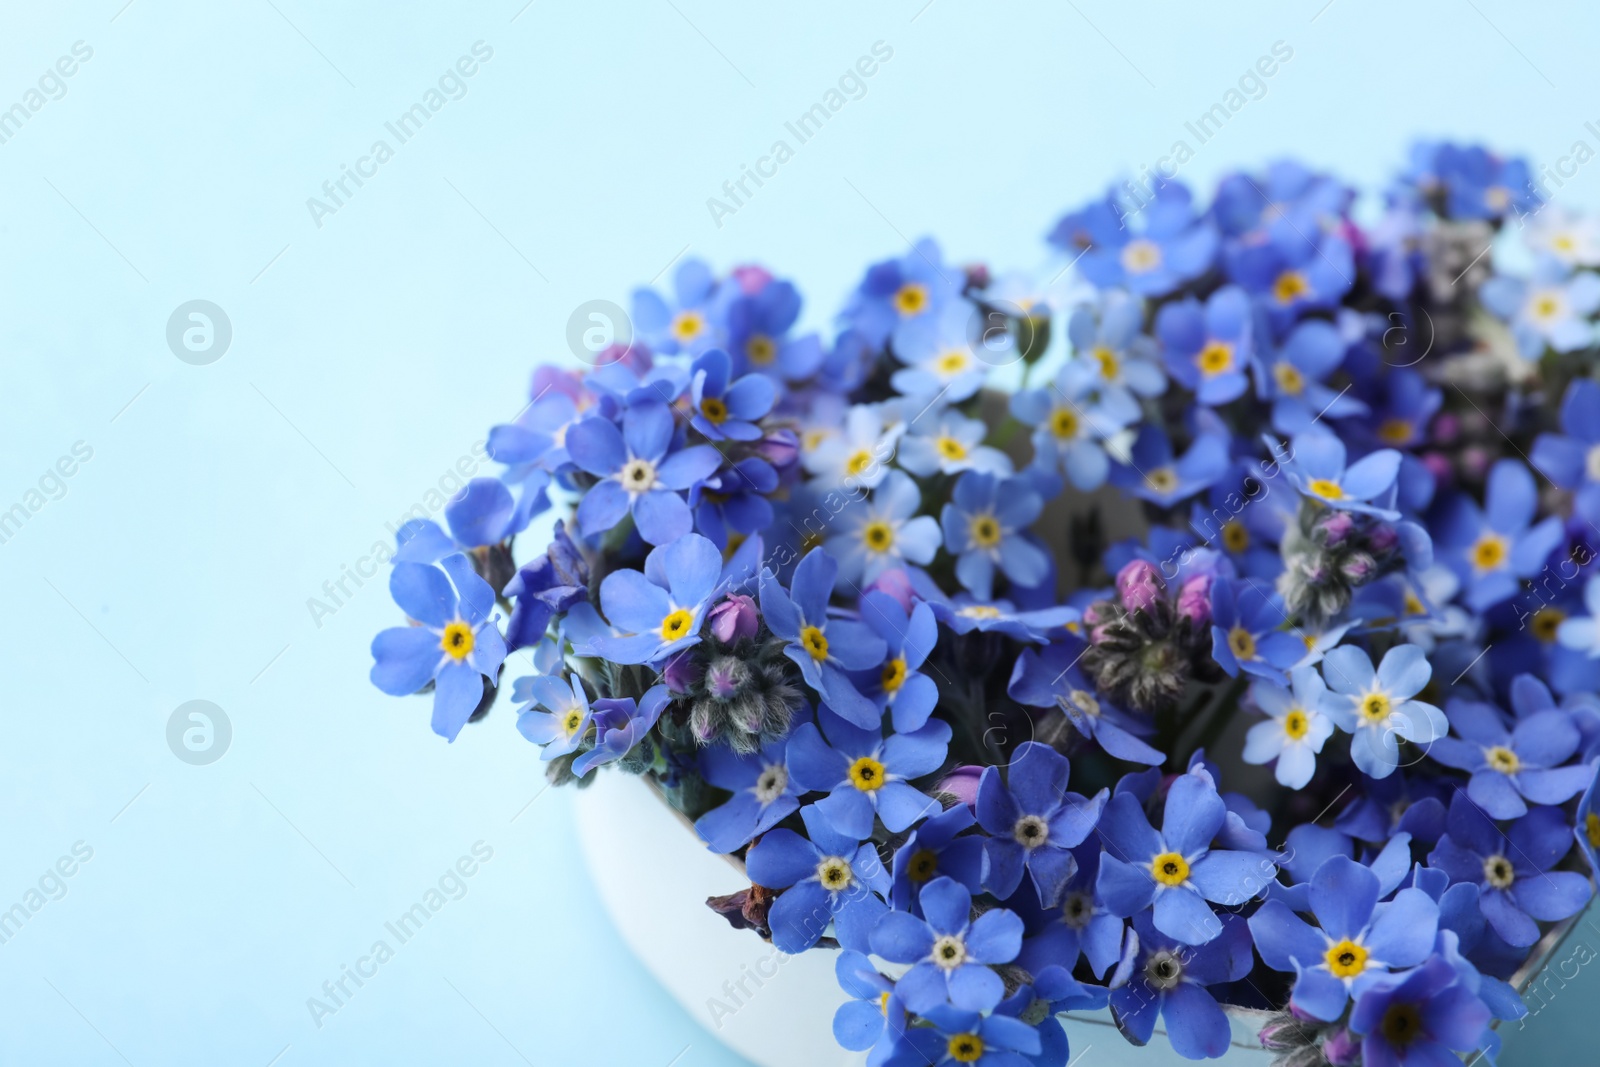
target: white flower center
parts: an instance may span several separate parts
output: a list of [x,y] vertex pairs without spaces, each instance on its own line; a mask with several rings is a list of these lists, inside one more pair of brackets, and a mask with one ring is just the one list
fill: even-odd
[[960,937],[955,935],[942,935],[934,941],[931,957],[936,966],[948,970],[952,970],[960,966],[965,961],[967,954],[964,943]]
[[1144,970],[1147,983],[1156,991],[1165,991],[1173,989],[1182,981],[1183,965],[1181,958],[1171,950],[1159,950],[1148,957]]
[[1061,905],[1062,923],[1075,930],[1082,930],[1087,926],[1093,912],[1093,903],[1089,893],[1080,892],[1069,893]]
[[1017,820],[1012,831],[1014,839],[1025,848],[1030,850],[1046,843],[1049,837],[1049,829],[1047,823],[1037,815],[1025,815]]
[[788,783],[788,773],[785,766],[780,764],[772,764],[765,766],[757,780],[754,791],[757,799],[764,806],[772,803],[783,795]]
[[618,478],[623,488],[631,493],[643,493],[653,488],[657,480],[656,466],[647,460],[635,458],[624,464],[618,474]]

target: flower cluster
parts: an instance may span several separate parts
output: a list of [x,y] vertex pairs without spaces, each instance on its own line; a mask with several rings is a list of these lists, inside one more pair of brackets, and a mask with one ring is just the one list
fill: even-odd
[[[1046,238],[1061,259],[1036,279],[950,263],[931,239],[868,268],[826,332],[802,332],[800,291],[763,268],[681,264],[668,291],[633,295],[634,340],[582,372],[540,369],[526,408],[487,439],[502,476],[472,480],[436,520],[422,513],[400,529],[390,588],[407,621],[375,638],[372,681],[387,694],[432,693],[432,729],[448,739],[490,711],[512,652],[534,672],[509,682],[519,728],[557,783],[585,784],[602,764],[649,778],[713,850],[742,860],[750,891],[711,903],[785,952],[835,949],[844,996],[833,1033],[872,1063],[1067,1064],[1063,1012],[1102,1010],[1134,1045],[1157,1032],[1184,1058],[1218,1058],[1231,1046],[1235,1008],[1275,1012],[1259,1039],[1293,1065],[1433,1063],[1498,1046],[1494,1024],[1526,1012],[1510,981],[1544,935],[1590,902],[1600,831],[1600,567],[1600,229],[1545,204],[1523,164],[1472,146],[1421,144],[1365,226],[1352,213],[1356,190],[1291,160],[1223,179],[1208,205],[1175,180],[1116,190],[1060,218]],[[1525,276],[1498,267],[1512,234],[1529,247]],[[513,546],[536,523],[549,546],[529,559]]]

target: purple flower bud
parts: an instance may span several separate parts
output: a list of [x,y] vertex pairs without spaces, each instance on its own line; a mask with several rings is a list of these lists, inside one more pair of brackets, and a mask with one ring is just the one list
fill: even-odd
[[1461,424],[1459,419],[1455,414],[1447,412],[1438,415],[1432,425],[1433,435],[1436,441],[1441,444],[1450,444],[1461,434]]
[[891,597],[909,614],[913,607],[914,592],[907,572],[902,568],[896,567],[882,572],[876,580],[867,586],[864,592],[879,591]]
[[711,632],[716,639],[724,644],[732,644],[738,640],[752,638],[757,634],[759,626],[759,612],[753,599],[747,595],[737,594],[727,598],[712,608],[709,617]]
[[1180,588],[1177,601],[1177,612],[1180,617],[1188,619],[1195,627],[1203,627],[1209,625],[1212,617],[1211,598],[1212,577],[1205,575],[1199,575],[1186,580]]
[[1116,576],[1116,587],[1122,604],[1130,611],[1151,611],[1156,601],[1164,597],[1165,587],[1155,566],[1148,561],[1136,559],[1125,565]]
[[985,768],[974,765],[962,765],[953,768],[937,786],[935,791],[952,794],[970,807],[976,803],[979,781]]
[[686,693],[699,677],[702,669],[691,649],[679,653],[670,660],[662,672],[662,678],[672,692]]
[[1326,1039],[1322,1047],[1323,1055],[1333,1067],[1352,1067],[1361,1062],[1362,1042],[1347,1029],[1341,1028]]
[[1422,458],[1423,464],[1434,477],[1437,483],[1445,484],[1452,480],[1453,468],[1450,459],[1441,453],[1426,453]]
[[1368,541],[1372,550],[1379,553],[1387,553],[1393,551],[1399,544],[1398,530],[1387,524],[1379,524],[1370,531]]
[[708,669],[706,679],[706,689],[715,697],[726,700],[732,697],[740,689],[740,680],[733,669],[733,662],[719,662]]
[[1111,605],[1104,601],[1095,601],[1084,609],[1082,620],[1086,626],[1093,627],[1107,621],[1111,614]]
[[1343,511],[1334,511],[1319,520],[1318,525],[1325,539],[1325,543],[1331,546],[1341,543],[1355,529],[1355,520],[1351,514]]

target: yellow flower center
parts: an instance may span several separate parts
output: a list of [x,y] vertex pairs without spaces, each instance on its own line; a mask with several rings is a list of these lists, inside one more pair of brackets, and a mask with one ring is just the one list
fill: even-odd
[[938,855],[933,850],[924,848],[917,851],[911,858],[907,867],[907,874],[912,881],[920,883],[930,880],[937,871],[938,861]]
[[1062,439],[1070,439],[1076,437],[1079,431],[1080,421],[1076,413],[1069,408],[1058,408],[1053,411],[1050,420],[1050,427],[1053,434]]
[[1284,362],[1274,364],[1273,371],[1274,378],[1280,390],[1287,395],[1296,396],[1304,392],[1305,380],[1303,375],[1294,365]]
[[441,649],[458,662],[463,660],[472,652],[475,645],[475,635],[469,624],[459,620],[450,623],[445,627],[441,639]]
[[1545,293],[1535,296],[1530,302],[1530,310],[1534,317],[1546,320],[1554,318],[1562,311],[1562,302],[1558,295],[1551,293]]
[[880,1012],[887,1016],[890,997],[891,997],[891,991],[884,991],[879,996],[879,1002]]
[[894,538],[893,531],[889,524],[881,520],[877,520],[868,523],[863,530],[863,539],[868,548],[879,553],[887,551],[892,545]]
[[827,659],[829,646],[828,641],[824,633],[820,628],[813,626],[807,626],[801,629],[800,638],[800,643],[815,661],[821,661]]
[[777,347],[773,339],[765,335],[756,334],[751,336],[746,343],[746,354],[751,363],[760,366],[766,366],[772,363],[776,355]]
[[1158,883],[1168,886],[1180,886],[1188,879],[1190,870],[1189,864],[1182,855],[1174,852],[1167,852],[1155,856],[1150,867],[1152,875]]
[[693,614],[686,609],[678,609],[667,615],[661,623],[660,632],[663,641],[670,642],[675,641],[687,635],[693,623]]
[[1225,524],[1222,530],[1222,540],[1225,547],[1228,551],[1236,553],[1241,552],[1249,547],[1250,539],[1247,528],[1238,520],[1231,520]]
[[1367,694],[1362,700],[1359,706],[1360,715],[1370,724],[1380,724],[1386,722],[1391,710],[1391,702],[1388,696],[1381,692],[1374,691]]
[[1405,614],[1413,616],[1426,614],[1426,608],[1420,598],[1411,590],[1407,590],[1404,599],[1404,610]]
[[1346,938],[1330,946],[1325,953],[1325,960],[1328,968],[1335,977],[1348,978],[1358,976],[1365,970],[1369,955],[1368,950]]
[[822,886],[832,892],[839,892],[849,887],[854,879],[848,861],[841,857],[825,857],[816,868],[817,877]]
[[724,401],[714,397],[704,397],[700,404],[701,414],[714,425],[720,425],[728,418],[728,410]]
[[1600,849],[1600,814],[1591,812],[1585,818],[1585,832],[1591,847]]
[[1422,1021],[1420,1013],[1416,1006],[1408,1003],[1394,1003],[1387,1009],[1380,1024],[1380,1028],[1386,1041],[1398,1049],[1405,1049],[1422,1031]]
[[1538,610],[1530,624],[1530,630],[1538,640],[1547,644],[1555,641],[1561,624],[1567,617],[1566,612],[1556,608],[1546,608]]
[[998,545],[1001,539],[1001,527],[993,515],[977,515],[970,520],[969,533],[972,540],[978,547],[988,549]]
[[895,693],[903,686],[907,675],[907,666],[903,657],[896,657],[889,660],[883,665],[880,678],[881,686],[886,693]]
[[969,364],[969,357],[967,353],[959,350],[952,350],[939,357],[935,364],[936,370],[943,375],[954,375],[966,369]]
[[968,451],[965,445],[957,439],[946,436],[942,436],[936,439],[936,448],[942,457],[952,460],[961,460],[967,458]]
[[1509,555],[1506,539],[1493,533],[1485,533],[1473,546],[1471,550],[1472,563],[1478,570],[1487,571],[1497,569],[1505,563]]
[[1308,484],[1309,490],[1315,495],[1325,500],[1336,501],[1340,500],[1344,497],[1344,493],[1340,485],[1335,481],[1327,479],[1313,479]]
[[1487,858],[1484,862],[1484,868],[1485,880],[1492,888],[1503,889],[1509,888],[1515,880],[1514,868],[1508,859],[1498,855]]
[[982,1058],[985,1050],[985,1044],[977,1033],[963,1033],[950,1037],[948,1044],[948,1051],[950,1059],[958,1063],[973,1063]]
[[851,782],[858,790],[865,792],[873,792],[881,788],[885,783],[885,768],[881,762],[869,756],[861,756],[855,760],[849,769],[848,775]]
[[1254,659],[1256,655],[1256,643],[1252,634],[1240,625],[1235,625],[1228,633],[1228,645],[1230,650],[1237,659],[1242,660]]
[[583,715],[581,711],[575,708],[567,711],[562,720],[562,729],[569,739],[578,732],[583,723]]
[[1292,740],[1299,740],[1307,735],[1309,728],[1309,717],[1301,708],[1293,708],[1284,717],[1283,726],[1286,736]]
[[1151,491],[1161,494],[1167,494],[1175,491],[1179,483],[1175,470],[1168,467],[1161,467],[1150,470],[1145,477],[1145,484]]
[[1489,747],[1484,750],[1485,760],[1490,769],[1507,775],[1516,773],[1520,768],[1520,760],[1514,751],[1504,746],[1497,745]]
[[686,310],[681,312],[674,318],[670,329],[674,337],[681,343],[691,341],[700,335],[704,328],[705,324],[703,316],[695,311]]
[[1121,254],[1121,262],[1125,269],[1132,273],[1145,273],[1158,267],[1163,262],[1160,247],[1148,239],[1141,238],[1130,241],[1124,248]]
[[851,454],[846,464],[846,473],[852,475],[859,475],[868,469],[873,461],[872,453],[867,450],[863,449]]
[[903,316],[910,316],[922,312],[928,304],[928,294],[926,286],[913,282],[907,282],[898,290],[893,298],[893,303],[897,311]]
[[1115,352],[1104,346],[1097,346],[1092,353],[1093,357],[1099,364],[1101,375],[1105,380],[1114,380],[1120,372],[1120,362]]
[[1572,252],[1576,247],[1576,241],[1569,235],[1565,234],[1561,234],[1554,237],[1551,242],[1552,247],[1557,251],[1566,252]]
[[1410,443],[1414,433],[1412,424],[1409,420],[1397,417],[1390,417],[1381,423],[1378,430],[1378,436],[1387,443],[1399,445]]
[[999,619],[1002,613],[999,609],[991,605],[971,605],[961,609],[959,613],[964,617],[987,620]]
[[1233,360],[1233,346],[1227,342],[1212,340],[1207,343],[1195,357],[1195,362],[1203,375],[1208,377],[1217,375],[1231,368]]
[[1290,270],[1280,274],[1274,283],[1273,290],[1274,297],[1282,304],[1288,304],[1310,292],[1309,282],[1303,274],[1297,271]]

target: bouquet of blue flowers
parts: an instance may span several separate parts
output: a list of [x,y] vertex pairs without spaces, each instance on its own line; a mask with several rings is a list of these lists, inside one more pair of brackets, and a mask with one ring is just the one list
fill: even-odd
[[[1255,1010],[1261,1044],[1295,1067],[1438,1063],[1499,1045],[1494,1024],[1526,1013],[1516,986],[1591,897],[1600,833],[1595,797],[1600,758],[1600,339],[1600,226],[1551,205],[1525,163],[1478,148],[1429,142],[1377,201],[1294,161],[1225,177],[1204,209],[1177,180],[1123,186],[1061,218],[1047,235],[1057,260],[1034,276],[949,264],[931,239],[868,268],[827,335],[798,332],[799,291],[760,267],[678,266],[670,292],[636,291],[626,339],[585,355],[584,370],[540,368],[527,407],[486,442],[503,474],[471,481],[435,521],[422,514],[401,527],[390,586],[407,623],[376,636],[371,680],[387,694],[431,693],[433,730],[447,739],[488,713],[520,648],[533,672],[509,682],[518,732],[537,747],[552,783],[584,785],[602,765],[646,778],[714,850],[741,862],[751,886],[710,906],[786,953],[834,949],[844,998],[834,1035],[875,1064],[1066,1065],[1063,1011],[1107,1009],[1126,1040],[1142,1046],[1158,1029],[1184,1058],[1221,1057],[1235,1020]],[[518,553],[514,539],[544,513],[545,550]]]

